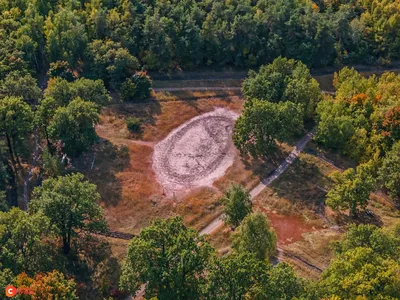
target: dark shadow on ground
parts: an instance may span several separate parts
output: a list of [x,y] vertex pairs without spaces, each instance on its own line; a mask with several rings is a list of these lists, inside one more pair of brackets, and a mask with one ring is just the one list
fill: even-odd
[[126,103],[109,106],[106,108],[111,110],[115,113],[117,118],[124,119],[128,117],[134,116],[141,119],[142,123],[145,124],[154,125],[156,121],[156,116],[161,114],[161,106],[159,101],[150,100],[142,103]]
[[74,161],[74,166],[79,166],[76,170],[83,173],[90,182],[97,185],[97,189],[100,194],[104,204],[107,206],[111,205],[116,206],[121,199],[121,195],[122,187],[120,181],[116,178],[115,174],[124,170],[130,164],[129,149],[125,146],[117,146],[106,140],[100,140],[99,144],[94,145],[91,151],[82,155],[78,159]]
[[299,157],[277,180],[273,182],[271,187],[277,194],[280,197],[286,198],[293,203],[299,202],[316,211],[318,211],[322,201],[324,201],[326,193],[331,183],[329,177],[322,173],[316,165],[306,160]]
[[383,222],[380,216],[377,215],[373,213],[369,210],[368,209],[364,211],[359,211],[356,216],[350,216],[346,214],[340,214],[337,218],[338,222],[343,225],[348,224],[354,224],[358,225],[363,224],[371,224],[379,227],[383,226]]

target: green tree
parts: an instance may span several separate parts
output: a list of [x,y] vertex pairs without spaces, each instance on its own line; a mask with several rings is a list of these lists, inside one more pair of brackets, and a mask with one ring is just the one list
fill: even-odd
[[379,170],[379,177],[380,181],[384,187],[388,190],[391,196],[396,199],[400,199],[400,142],[396,142],[393,146],[391,150],[386,154],[383,160],[381,168]]
[[146,298],[171,299],[196,299],[200,297],[205,280],[205,270],[213,253],[213,248],[209,245],[204,236],[199,236],[198,232],[193,229],[187,228],[180,217],[176,217],[166,220],[157,219],[149,226],[142,230],[139,236],[131,240],[128,248],[128,252],[121,278],[120,285],[122,289],[131,293],[135,293],[142,284],[146,284]]
[[276,103],[290,101],[301,105],[304,117],[311,117],[314,113],[315,108],[320,98],[319,84],[313,79],[306,65],[299,61],[278,57],[272,64],[265,66],[261,66],[259,72],[250,71],[248,78],[245,79],[242,90],[244,95],[250,102],[254,99],[264,100]]
[[95,103],[85,101],[80,98],[76,98],[69,103],[67,107],[59,107],[56,111],[49,127],[49,135],[54,140],[61,140],[64,145],[64,150],[68,155],[75,156],[87,150],[98,138],[94,127],[99,122],[99,116],[97,106]]
[[355,131],[354,120],[351,116],[349,111],[344,102],[336,102],[329,100],[324,100],[319,103],[316,110],[317,114],[318,126],[316,139],[321,143],[328,147],[338,149],[343,151],[344,146],[346,145],[353,135]]
[[400,280],[398,275],[400,271],[400,266],[394,259],[381,257],[370,248],[359,247],[345,252],[335,259],[322,275],[322,279],[319,283],[320,298],[341,299],[397,299],[400,294]]
[[49,79],[48,86],[45,91],[45,97],[49,97],[54,98],[58,106],[62,106],[66,105],[76,98],[80,97],[81,98],[86,101],[89,101],[97,104],[99,108],[109,103],[111,99],[106,89],[102,80],[93,80],[82,78],[76,80],[72,82],[68,82],[68,81],[59,77]]
[[79,231],[101,231],[106,229],[106,222],[103,216],[103,210],[97,203],[100,199],[100,195],[98,194],[96,185],[90,183],[84,180],[84,175],[77,173],[73,174],[45,180],[41,186],[34,189],[33,198],[29,205],[29,211],[34,212],[39,212],[48,217],[55,233],[62,239],[64,253],[68,254],[71,248],[72,239],[77,238]]
[[124,101],[139,100],[144,100],[150,97],[151,91],[152,82],[149,76],[144,72],[136,72],[132,77],[127,79],[121,86],[121,96]]
[[118,89],[123,81],[127,78],[131,77],[139,67],[139,63],[137,59],[129,53],[127,49],[122,47],[121,44],[110,40],[95,40],[89,45],[88,54],[90,62],[89,66],[88,66],[91,76],[105,80],[113,89]]
[[0,257],[3,267],[8,268],[15,274],[22,272],[26,272],[30,274],[40,271],[44,271],[52,266],[49,249],[43,240],[49,236],[49,220],[41,214],[28,214],[18,208],[13,208],[7,212],[0,212]]
[[74,11],[67,8],[60,8],[57,13],[50,12],[45,22],[44,31],[46,39],[46,50],[50,63],[59,60],[67,61],[72,66],[76,66],[80,58],[82,57],[87,45],[87,34],[85,28],[80,19],[80,15],[78,11]]
[[261,212],[257,212],[247,215],[238,228],[233,238],[233,247],[236,252],[248,252],[254,254],[257,259],[262,260],[268,259],[270,256],[274,255],[277,242],[277,237],[275,231],[271,227],[266,217]]
[[252,212],[252,207],[251,198],[249,192],[243,187],[239,185],[232,185],[225,193],[224,197],[220,199],[224,205],[224,222],[234,227],[234,228],[240,225],[241,221],[249,214]]
[[57,108],[57,104],[53,97],[45,97],[44,99],[40,101],[38,106],[37,107],[35,115],[35,119],[36,123],[42,132],[44,136],[46,139],[48,147],[50,148],[51,146],[49,131],[49,127],[50,125]]
[[36,80],[29,74],[25,75],[20,72],[15,71],[8,74],[2,82],[0,82],[0,96],[3,97],[9,96],[22,97],[24,101],[33,103],[37,101],[41,98],[41,91],[37,84]]
[[246,154],[250,153],[253,157],[263,156],[276,146],[275,139],[281,141],[300,131],[303,126],[301,109],[298,105],[291,102],[275,103],[254,99],[251,106],[247,106],[241,116],[236,120],[233,136],[234,145],[239,149],[242,154]]
[[0,134],[6,138],[10,159],[15,168],[16,162],[17,160],[20,164],[19,155],[24,138],[32,131],[33,114],[29,105],[22,100],[22,98],[12,97],[7,97],[0,100]]
[[360,247],[373,249],[374,253],[378,254],[383,257],[391,257],[395,259],[397,258],[400,245],[400,240],[396,239],[392,234],[385,232],[380,228],[374,225],[368,224],[363,224],[357,225],[353,224],[349,226],[349,227],[343,237],[340,241],[334,243],[334,247],[336,254],[340,255],[350,250],[355,249]]
[[261,261],[257,259],[251,254],[247,252],[239,253],[236,252],[214,260],[213,264],[210,268],[208,278],[207,299],[223,300],[228,299],[246,299],[246,296],[254,285],[256,285],[261,279],[263,273],[269,271],[271,267],[264,261]]
[[100,107],[107,105],[110,101],[111,98],[108,93],[106,89],[102,80],[92,80],[84,78],[81,78],[71,83],[70,82],[71,94],[71,99],[79,97],[84,100],[96,103]]
[[341,173],[337,171],[330,175],[334,182],[334,185],[328,193],[326,197],[326,204],[334,209],[344,210],[349,208],[351,216],[355,216],[359,207],[365,209],[368,203],[370,193],[374,190],[376,183],[374,175],[374,162],[372,161],[359,165],[356,170],[350,168]]
[[235,252],[231,254],[215,260],[209,270],[209,284],[207,290],[207,299],[219,300],[220,299],[233,299],[231,300],[244,299],[296,299],[304,294],[304,283],[295,274],[292,268],[284,263],[280,263],[273,267],[265,261],[260,261],[248,252],[240,253]]
[[274,267],[269,267],[267,272],[264,273],[251,288],[248,294],[250,299],[260,300],[267,299],[303,299],[301,296],[305,294],[306,289],[303,280],[297,277],[293,269],[288,265],[284,263],[279,263]]

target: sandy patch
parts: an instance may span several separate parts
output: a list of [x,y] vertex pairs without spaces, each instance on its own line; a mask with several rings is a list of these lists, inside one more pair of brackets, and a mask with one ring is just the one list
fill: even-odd
[[232,165],[235,154],[235,148],[232,141],[232,134],[234,123],[238,116],[235,112],[223,108],[219,108],[211,112],[193,118],[174,130],[163,140],[155,146],[153,158],[153,168],[160,183],[164,188],[166,193],[188,190],[202,186],[211,186],[215,180],[224,175],[225,171]]

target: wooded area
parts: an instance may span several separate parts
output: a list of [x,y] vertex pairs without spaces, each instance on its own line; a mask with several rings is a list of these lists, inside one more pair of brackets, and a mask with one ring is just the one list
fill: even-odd
[[[393,222],[389,228],[364,223],[362,217],[371,201],[371,194],[379,190],[394,207],[400,202],[400,75],[388,72],[380,76],[364,77],[354,69],[345,65],[358,64],[387,66],[400,58],[400,1],[391,0],[92,0],[0,0],[0,290],[11,284],[31,295],[19,295],[15,299],[124,299],[142,289],[145,299],[400,299],[400,223]],[[302,278],[287,263],[272,260],[277,257],[277,235],[267,217],[253,205],[249,191],[239,184],[232,184],[218,201],[222,208],[223,220],[233,236],[228,255],[220,255],[207,236],[188,226],[180,216],[149,219],[138,236],[130,241],[124,260],[114,258],[110,243],[100,235],[107,231],[113,218],[106,215],[99,188],[81,173],[76,162],[98,145],[110,145],[118,150],[107,156],[116,162],[123,155],[133,166],[137,159],[123,143],[114,145],[99,136],[98,127],[104,119],[104,109],[111,103],[144,104],[151,96],[152,81],[147,72],[195,71],[200,68],[250,70],[242,86],[243,104],[233,129],[233,142],[243,159],[264,160],[280,151],[281,145],[313,128],[318,147],[354,162],[354,166],[330,174],[331,187],[324,197],[322,206],[349,218],[341,228],[347,231],[332,245],[336,257],[316,281]],[[311,76],[310,69],[327,66],[343,67],[334,77],[335,95],[322,94],[317,81]],[[141,119],[132,114],[121,122],[131,138],[140,136],[143,125]],[[139,144],[148,146],[151,142],[138,140]],[[96,159],[96,153],[91,159],[91,171]],[[159,110],[158,99],[152,100]]]

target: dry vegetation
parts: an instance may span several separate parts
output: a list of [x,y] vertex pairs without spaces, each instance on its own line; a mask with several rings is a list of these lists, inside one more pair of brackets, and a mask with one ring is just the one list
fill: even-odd
[[[90,170],[93,153],[86,158],[86,169],[82,170],[90,180],[98,185],[107,220],[112,230],[136,234],[155,217],[166,217],[178,214],[183,216],[186,224],[200,230],[221,214],[222,208],[219,200],[225,190],[233,183],[243,184],[249,190],[258,184],[259,180],[276,167],[292,148],[292,143],[279,145],[279,153],[265,162],[256,160],[243,159],[237,154],[233,164],[222,177],[217,180],[212,187],[198,188],[187,193],[167,197],[162,187],[158,184],[152,169],[153,146],[168,135],[174,129],[195,116],[211,111],[217,107],[224,107],[239,112],[243,109],[243,99],[236,97],[198,99],[190,101],[154,101],[138,104],[114,104],[104,109],[96,131],[103,140],[97,147],[94,169]],[[331,211],[324,206],[325,195],[331,184],[329,174],[335,170],[339,170],[354,166],[354,162],[347,160],[335,153],[322,151],[316,144],[310,143],[307,148],[287,171],[269,187],[265,188],[255,200],[255,208],[266,214],[277,232],[279,247],[282,251],[279,255],[279,259],[290,263],[300,275],[315,279],[328,264],[333,255],[329,242],[338,239],[347,224],[353,222],[367,222],[390,227],[399,222],[399,213],[387,199],[379,194],[372,195],[369,209],[375,213],[374,219],[362,218],[357,221]],[[219,254],[224,255],[230,251],[232,231],[224,225],[210,236],[211,243],[219,250]],[[143,125],[141,133],[134,135],[127,130],[124,119],[130,116],[140,117]],[[115,256],[121,260],[125,255],[128,241],[108,238]]]

